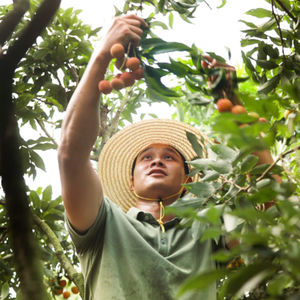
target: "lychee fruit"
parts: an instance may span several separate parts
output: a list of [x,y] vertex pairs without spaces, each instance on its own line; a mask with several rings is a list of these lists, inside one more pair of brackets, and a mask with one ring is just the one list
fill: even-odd
[[110,50],[111,56],[115,58],[120,59],[124,56],[124,50],[125,52],[123,45],[119,43],[117,43],[113,45]]
[[230,100],[226,98],[222,98],[217,101],[217,107],[219,112],[230,112],[233,106],[232,102]]
[[138,69],[140,65],[140,60],[136,57],[130,57],[132,58],[128,58],[126,62],[126,67],[130,69],[132,71],[134,71]]
[[246,109],[241,105],[234,105],[232,108],[231,112],[234,114],[239,114],[246,113]]
[[119,90],[123,88],[124,88],[124,83],[122,79],[118,78],[113,78],[110,83],[111,87],[115,90]]
[[125,88],[126,87],[128,87],[133,85],[135,81],[135,77],[134,77],[133,73],[129,72],[123,72],[120,77],[121,80],[123,80]]
[[139,80],[144,77],[144,71],[142,67],[137,68],[135,71],[132,71],[132,75],[133,74],[135,79],[138,80]]
[[109,81],[105,80],[101,80],[98,85],[99,91],[104,94],[108,94],[112,92],[112,87]]

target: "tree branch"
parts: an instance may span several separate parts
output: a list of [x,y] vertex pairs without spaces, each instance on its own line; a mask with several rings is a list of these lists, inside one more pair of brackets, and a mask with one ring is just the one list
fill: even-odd
[[38,9],[32,20],[25,28],[20,35],[8,49],[6,54],[0,60],[0,89],[1,93],[0,110],[0,171],[3,189],[5,194],[7,215],[9,220],[9,237],[14,256],[15,264],[15,269],[20,281],[21,295],[23,300],[30,300],[49,299],[43,281],[43,274],[35,239],[32,231],[33,221],[32,214],[29,206],[25,181],[23,175],[23,170],[22,157],[20,151],[20,138],[18,124],[16,118],[14,103],[12,100],[12,90],[14,72],[19,62],[54,15],[60,4],[60,0],[44,0]]
[[57,148],[58,146],[58,145],[54,138],[49,134],[43,123],[40,119],[36,118],[34,119],[36,120],[40,127],[44,132],[48,138],[50,138],[53,143]]
[[281,42],[283,58],[285,61],[285,59],[284,42],[282,32],[280,25],[280,21],[278,17],[275,13],[274,8],[274,0],[271,0],[272,12],[273,15],[277,24],[278,29]]
[[10,65],[13,70],[14,70],[20,61],[24,56],[29,48],[33,45],[36,39],[42,32],[44,30],[55,14],[60,5],[61,0],[44,0],[33,17],[30,23],[28,23],[26,27],[21,32],[20,36],[8,50],[6,55]]
[[294,152],[300,149],[300,147],[296,147],[296,148],[290,150],[285,152],[285,153],[279,155],[275,161],[263,172],[261,176],[256,179],[256,183],[257,182],[263,179],[271,170],[277,163],[280,160],[289,154]]
[[275,0],[280,7],[284,10],[295,23],[297,22],[297,17],[296,19],[290,11],[288,11],[288,10],[280,0]]
[[54,233],[45,221],[39,218],[37,215],[33,214],[33,218],[35,223],[46,235],[53,246],[58,259],[66,272],[69,279],[75,283],[79,290],[81,295],[84,295],[84,291],[83,276],[82,274],[77,272],[71,264],[69,260],[65,254],[64,255],[64,250],[61,245],[58,239]]
[[14,9],[8,12],[0,24],[0,45],[4,45],[4,44],[11,36],[13,32],[17,26],[20,22],[23,16],[30,6],[30,4],[29,0],[17,0],[19,1],[14,1]]

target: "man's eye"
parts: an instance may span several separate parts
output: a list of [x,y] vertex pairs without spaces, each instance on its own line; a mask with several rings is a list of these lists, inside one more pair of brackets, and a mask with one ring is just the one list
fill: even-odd
[[147,160],[151,159],[151,155],[146,155],[142,158],[145,160]]
[[170,155],[166,155],[165,158],[166,159],[171,160],[169,159],[173,159],[174,158]]

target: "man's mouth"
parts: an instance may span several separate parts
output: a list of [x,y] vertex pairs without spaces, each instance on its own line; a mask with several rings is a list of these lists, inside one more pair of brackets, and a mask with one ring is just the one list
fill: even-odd
[[166,176],[167,175],[165,171],[161,169],[153,169],[147,174],[150,175],[162,175]]

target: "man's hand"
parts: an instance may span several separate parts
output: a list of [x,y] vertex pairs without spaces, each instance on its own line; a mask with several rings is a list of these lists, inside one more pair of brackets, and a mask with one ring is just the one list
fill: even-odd
[[107,32],[101,46],[101,54],[108,59],[112,59],[110,52],[112,46],[117,43],[121,43],[124,47],[126,49],[130,44],[133,48],[137,47],[140,41],[141,37],[143,33],[143,29],[148,27],[148,24],[141,18],[135,15],[131,14],[132,15],[119,16],[115,18],[110,28]]
[[[208,69],[224,69],[225,71],[226,83],[224,87],[220,90],[218,91],[219,97],[220,98],[225,98],[230,99],[234,106],[235,105],[241,105],[240,101],[234,92],[235,87],[236,83],[233,82],[233,79],[236,78],[236,68],[226,63],[222,63],[211,57],[207,55],[203,55],[206,61]],[[216,81],[217,77],[218,76],[209,76],[209,86],[210,88],[215,81]]]

